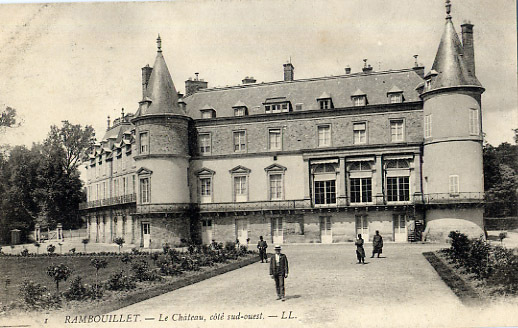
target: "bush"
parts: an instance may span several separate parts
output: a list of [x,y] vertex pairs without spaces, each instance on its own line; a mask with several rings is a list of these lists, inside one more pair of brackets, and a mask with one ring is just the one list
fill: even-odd
[[28,249],[24,248],[21,252],[20,254],[25,257],[28,256],[29,252]]
[[125,242],[124,238],[120,237],[116,237],[113,241],[114,243],[118,245],[119,249],[119,254],[120,252],[122,247]]
[[69,288],[63,293],[64,297],[68,300],[76,300],[80,301],[88,298],[91,297],[90,290],[89,286],[87,284],[83,284],[82,282],[82,278],[78,276],[72,280]]
[[49,255],[55,254],[54,253],[56,249],[56,248],[53,244],[49,244],[47,247],[48,256]]
[[124,275],[122,271],[121,272],[112,274],[108,280],[105,285],[107,290],[117,291],[122,290],[131,290],[135,288],[136,288],[136,284],[133,279],[129,277]]
[[47,268],[47,275],[53,279],[55,281],[56,285],[56,292],[59,293],[59,284],[62,280],[66,281],[71,274],[73,270],[64,264],[59,264],[61,265],[52,265],[48,267]]
[[175,263],[175,260],[170,256],[161,256],[157,259],[156,263],[160,270],[161,274],[165,275],[172,276],[180,275],[182,272],[181,267],[179,264]]
[[153,271],[149,269],[149,264],[143,259],[141,259],[132,263],[132,270],[135,278],[139,281],[152,281],[160,279],[160,277]]
[[22,300],[29,308],[33,308],[40,307],[44,304],[45,298],[48,291],[46,287],[39,284],[35,282],[25,280],[20,287],[20,296]]
[[141,254],[140,250],[138,249],[140,248],[134,247],[131,249],[132,254],[136,255]]
[[225,243],[225,248],[223,248],[227,251],[231,251],[235,250],[236,243],[230,241]]

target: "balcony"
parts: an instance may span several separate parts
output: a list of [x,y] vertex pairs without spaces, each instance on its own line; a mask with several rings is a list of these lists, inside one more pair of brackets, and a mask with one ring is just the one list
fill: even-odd
[[453,194],[447,193],[442,193],[418,194],[414,194],[414,204],[451,204],[474,203],[484,203],[485,193],[483,192],[461,192]]
[[79,209],[82,210],[94,208],[111,206],[118,205],[133,203],[136,203],[136,194],[134,193],[130,194],[114,197],[98,200],[81,203],[79,205]]
[[260,211],[270,211],[308,209],[312,208],[310,200],[280,200],[278,201],[268,201],[246,202],[215,203],[203,203],[198,205],[201,213],[211,212],[215,212]]

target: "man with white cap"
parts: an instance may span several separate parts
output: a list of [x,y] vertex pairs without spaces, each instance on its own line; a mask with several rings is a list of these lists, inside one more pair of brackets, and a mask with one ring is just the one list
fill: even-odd
[[281,245],[275,245],[274,250],[275,248],[275,253],[272,257],[270,261],[270,273],[271,277],[275,280],[277,295],[278,296],[277,300],[282,299],[282,301],[285,301],[285,294],[284,279],[288,277],[288,261],[286,255],[281,253]]

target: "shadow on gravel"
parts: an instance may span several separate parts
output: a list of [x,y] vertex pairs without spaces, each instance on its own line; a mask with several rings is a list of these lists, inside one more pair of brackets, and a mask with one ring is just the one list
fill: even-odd
[[302,296],[300,295],[290,295],[285,297],[286,300],[299,298]]
[[423,255],[428,261],[436,271],[440,277],[446,284],[455,294],[460,300],[464,304],[470,306],[475,306],[479,305],[483,303],[476,291],[463,280],[440,259],[432,252],[424,252]]

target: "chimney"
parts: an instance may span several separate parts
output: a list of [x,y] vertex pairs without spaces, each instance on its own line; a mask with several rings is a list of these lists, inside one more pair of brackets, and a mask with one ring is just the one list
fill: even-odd
[[462,30],[463,57],[467,66],[469,71],[475,76],[475,60],[474,56],[473,33],[473,25],[467,22],[460,26]]
[[284,81],[293,81],[294,79],[294,66],[290,63],[292,62],[287,62],[289,63],[283,64],[284,70]]
[[107,130],[111,129],[110,128],[110,116],[107,116]]
[[367,63],[367,59],[363,59],[364,63],[364,68],[363,66],[362,70],[364,73],[368,73],[372,71],[373,69],[370,64],[368,66]]
[[418,57],[418,55],[415,55],[413,56],[415,60],[413,69],[416,73],[418,75],[422,78],[424,78],[424,66],[420,65],[419,64],[417,59]]
[[152,67],[149,66],[149,64],[142,68],[142,92],[143,94],[142,98],[144,99],[146,95],[147,88],[151,74],[152,70]]
[[122,108],[121,111],[121,122],[124,122],[125,121],[124,108]]
[[345,74],[350,74],[351,73],[351,69],[349,65],[345,68]]
[[194,93],[201,89],[204,89],[208,87],[208,82],[206,82],[202,79],[199,79],[199,73],[195,73],[195,79],[189,78],[189,79],[185,81],[185,97],[189,96]]
[[258,82],[252,77],[247,77],[249,76],[245,77],[242,81],[243,86],[245,84],[250,84]]

